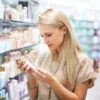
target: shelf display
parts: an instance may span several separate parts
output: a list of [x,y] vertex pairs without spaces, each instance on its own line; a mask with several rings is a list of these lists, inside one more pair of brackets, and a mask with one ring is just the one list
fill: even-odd
[[[100,36],[100,31],[99,26],[100,28],[99,24],[100,24],[98,20],[98,22],[94,20],[95,21],[84,20],[80,20],[76,19],[73,17],[71,18],[70,18],[74,27],[76,35],[79,39],[82,47],[85,53],[89,55],[94,61],[94,69],[97,68],[97,64],[99,69],[100,65],[100,38],[99,40]],[[96,62],[96,66],[95,68],[95,64]]]
[[0,26],[4,26],[8,27],[6,26],[10,27],[8,26],[12,27],[10,26],[14,27],[18,27],[22,26],[24,27],[27,26],[25,27],[32,26],[36,26],[36,23],[32,23],[19,21],[15,21],[11,20],[13,21],[10,20],[0,19]]
[[33,23],[29,23],[18,21],[12,21],[4,20],[0,19],[0,30],[1,28],[0,37],[0,100],[3,98],[5,99],[3,100],[24,100],[24,96],[25,98],[29,98],[27,88],[25,84],[27,80],[26,76],[18,69],[17,70],[16,60],[17,58],[22,56],[26,57],[27,55],[27,59],[32,61],[29,56],[29,55],[32,49],[33,51],[34,46],[36,46],[39,42],[39,38],[38,31],[36,27],[37,25]]
[[[37,51],[33,48],[36,46],[42,41],[43,41],[41,37],[39,36],[37,27],[36,20],[35,21],[31,21],[38,15],[36,12],[37,15],[33,14],[36,10],[37,5],[39,5],[38,1],[37,0],[28,0],[34,2],[33,3],[29,3],[29,8],[27,8],[23,7],[23,12],[22,10],[22,6],[24,5],[17,5],[16,7],[16,11],[14,8],[13,16],[16,12],[17,15],[21,15],[19,16],[10,18],[9,15],[7,15],[7,12],[2,11],[4,12],[4,15],[6,13],[5,17],[3,16],[1,17],[0,18],[3,18],[4,17],[4,19],[0,19],[0,100],[28,100],[29,98],[28,92],[27,90],[26,83],[27,79],[23,72],[17,69],[16,60],[17,57],[21,57],[23,56],[31,62],[34,63],[34,60],[37,54]],[[70,14],[71,12],[73,16],[70,16],[70,19],[75,30],[76,36],[78,37],[82,47],[85,53],[89,55],[94,61],[94,68],[97,69],[100,65],[100,22],[96,20],[95,22],[94,18],[95,19],[94,17],[92,21],[91,18],[85,17],[79,18],[79,13],[74,16],[73,12],[75,13],[77,11],[73,10],[74,11],[72,12],[68,10],[71,8],[67,9]],[[27,13],[26,15],[27,9],[29,13]],[[3,1],[6,2],[6,0]],[[19,0],[15,1],[18,3],[17,1]],[[46,3],[45,6],[47,6]],[[21,3],[20,1],[19,4]],[[4,7],[3,5],[2,8]]]

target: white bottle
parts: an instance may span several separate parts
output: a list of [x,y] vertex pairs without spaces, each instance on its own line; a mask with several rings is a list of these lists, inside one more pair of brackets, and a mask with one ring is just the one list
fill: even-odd
[[4,56],[4,61],[2,65],[3,68],[4,66],[5,70],[5,76],[6,74],[5,79],[7,83],[9,80],[9,76],[11,72],[10,73],[9,66],[10,68],[9,63],[9,57],[8,56]]
[[17,80],[12,80],[10,84],[8,85],[9,91],[10,100],[20,100],[19,97],[19,86]]
[[9,77],[11,78],[15,77],[18,73],[18,71],[16,61],[16,52],[11,52],[10,55],[10,64],[9,62],[10,69],[10,73]]
[[1,0],[0,1],[0,19],[3,19],[4,17],[4,6],[2,2],[1,1]]
[[28,16],[27,11],[28,11],[27,7],[23,7],[22,14],[23,12],[23,21],[26,22],[27,22],[28,17],[26,16]]
[[19,4],[17,7],[17,8],[18,16],[17,14],[18,21],[22,21],[22,5]]

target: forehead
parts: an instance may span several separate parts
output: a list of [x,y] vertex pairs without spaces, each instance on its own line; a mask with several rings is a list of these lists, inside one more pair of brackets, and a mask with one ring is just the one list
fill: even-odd
[[39,24],[38,27],[40,31],[45,31],[43,30],[47,31],[45,30],[49,31],[47,30],[53,30],[55,28],[53,26],[49,25],[47,25]]
[[49,33],[53,33],[59,29],[59,28],[51,26],[52,25],[47,25],[39,24],[38,26],[40,33],[40,34],[44,35],[42,34]]

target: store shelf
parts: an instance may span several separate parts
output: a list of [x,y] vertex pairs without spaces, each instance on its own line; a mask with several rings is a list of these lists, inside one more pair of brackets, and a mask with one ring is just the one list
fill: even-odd
[[100,46],[100,40],[99,42],[100,38],[99,40],[100,36],[100,21],[95,20],[91,21],[93,20],[90,21],[89,19],[79,19],[74,16],[70,18],[72,22],[72,24],[75,30],[76,35],[79,39],[81,46],[86,54],[87,54],[92,58],[95,60],[95,59],[100,58],[100,48],[99,50]]
[[0,55],[3,54],[10,52],[15,51],[21,50],[30,49],[34,46],[36,45],[30,45],[28,46],[27,46],[15,49],[6,51],[0,52]]
[[14,79],[18,80],[19,77],[25,73],[21,73],[17,75],[9,79],[9,80],[4,86],[0,88],[0,92],[2,89],[6,89],[7,85],[11,83],[13,79],[14,81]]
[[[0,3],[5,4],[2,6],[9,5],[11,9],[11,11],[9,11],[14,13],[11,14],[11,15],[9,18],[7,18],[4,16],[0,18],[0,70],[1,68],[0,77],[0,100],[28,100],[30,99],[28,93],[28,91],[26,85],[27,78],[24,72],[20,71],[17,67],[16,60],[17,57],[21,56],[25,56],[26,58],[27,59],[30,52],[32,50],[39,44],[38,34],[36,20],[34,16],[35,16],[35,10],[37,10],[38,9],[34,9],[39,6],[39,1],[37,0],[22,0],[23,3],[27,2],[28,3],[27,12],[24,8],[22,4],[22,10],[25,10],[22,12],[23,11],[19,12],[21,13],[17,12],[17,6],[19,2],[19,0],[13,1],[15,0],[2,0]],[[3,15],[6,15],[6,11],[4,8]],[[12,15],[16,16],[16,17],[13,18]],[[7,60],[6,62],[6,58],[7,56]],[[23,15],[27,14],[26,15],[26,16]],[[4,18],[6,19],[1,19]],[[7,19],[9,20],[4,20]],[[36,39],[38,40],[35,40]]]
[[0,26],[11,27],[24,27],[33,26],[33,27],[37,26],[36,23],[23,22],[19,21],[14,21],[8,20],[0,19]]

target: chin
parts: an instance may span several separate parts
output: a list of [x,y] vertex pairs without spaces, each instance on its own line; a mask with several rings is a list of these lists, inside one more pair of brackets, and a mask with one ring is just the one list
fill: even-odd
[[56,50],[54,48],[50,47],[48,48],[51,50]]
[[50,49],[54,51],[57,49],[58,48],[56,48],[52,46],[51,47],[49,46],[48,45],[49,49]]

